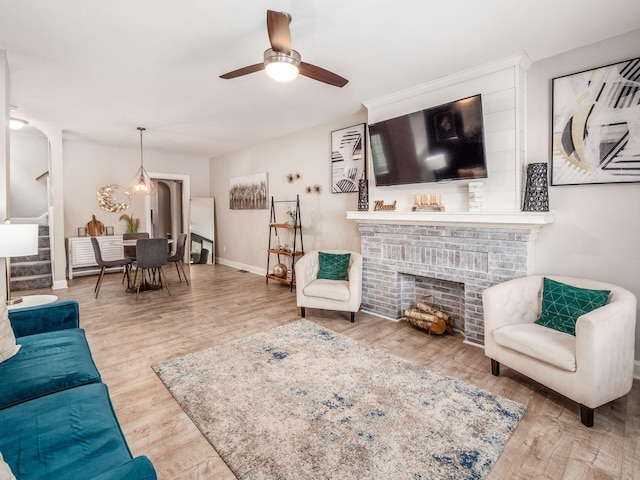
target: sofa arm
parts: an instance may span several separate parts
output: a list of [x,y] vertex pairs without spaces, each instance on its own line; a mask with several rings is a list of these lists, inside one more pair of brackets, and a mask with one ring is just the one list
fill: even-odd
[[14,309],[9,312],[9,318],[16,337],[20,337],[39,333],[74,328],[79,328],[79,306],[77,301],[62,301],[44,305]]
[[157,476],[152,463],[146,456],[141,456],[132,459],[126,463],[111,469],[95,477],[92,477],[92,480],[157,480]]
[[632,293],[618,289],[615,300],[608,304],[579,317],[576,324],[576,363],[579,374],[590,379],[590,385],[598,385],[597,392],[591,392],[590,397],[601,395],[604,398],[593,398],[594,405],[599,405],[611,399],[625,395],[631,388],[633,381],[636,314],[636,299]]

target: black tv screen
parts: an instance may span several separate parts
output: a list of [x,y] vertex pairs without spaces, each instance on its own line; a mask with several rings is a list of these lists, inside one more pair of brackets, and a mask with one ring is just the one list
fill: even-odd
[[369,129],[374,173],[377,186],[384,186],[421,183],[466,179],[487,178],[487,173],[484,144],[483,119],[481,95],[474,96],[369,125]]

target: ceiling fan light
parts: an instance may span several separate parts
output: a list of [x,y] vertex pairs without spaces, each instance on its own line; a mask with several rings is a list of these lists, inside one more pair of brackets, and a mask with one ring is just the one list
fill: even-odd
[[292,49],[290,55],[282,52],[277,52],[269,48],[264,54],[265,69],[268,75],[273,79],[280,82],[287,82],[291,81],[297,77],[299,73],[299,66],[301,59],[299,53]]
[[16,118],[10,118],[9,123],[9,128],[12,130],[19,130],[23,128],[28,122],[24,120]]

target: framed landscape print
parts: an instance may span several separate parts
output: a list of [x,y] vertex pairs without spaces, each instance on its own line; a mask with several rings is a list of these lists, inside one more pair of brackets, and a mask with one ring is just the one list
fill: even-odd
[[332,193],[337,193],[358,192],[359,179],[366,179],[365,124],[363,123],[332,132],[331,137]]
[[552,146],[551,185],[640,182],[640,57],[618,63],[552,79]]
[[267,189],[268,183],[268,177],[267,173],[256,174],[230,178],[229,195],[230,209],[268,209],[267,197],[268,193]]

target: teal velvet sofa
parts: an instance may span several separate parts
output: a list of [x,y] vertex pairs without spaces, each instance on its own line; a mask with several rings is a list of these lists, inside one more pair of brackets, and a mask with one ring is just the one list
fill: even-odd
[[119,479],[153,480],[157,478],[152,464],[146,456],[133,458],[120,427],[111,403],[107,386],[101,382],[101,378],[93,359],[83,330],[79,328],[79,307],[76,301],[65,301],[42,306],[11,310],[9,316],[17,341],[21,348],[16,355],[0,364],[0,433],[0,452],[18,480],[38,479],[111,480]]

